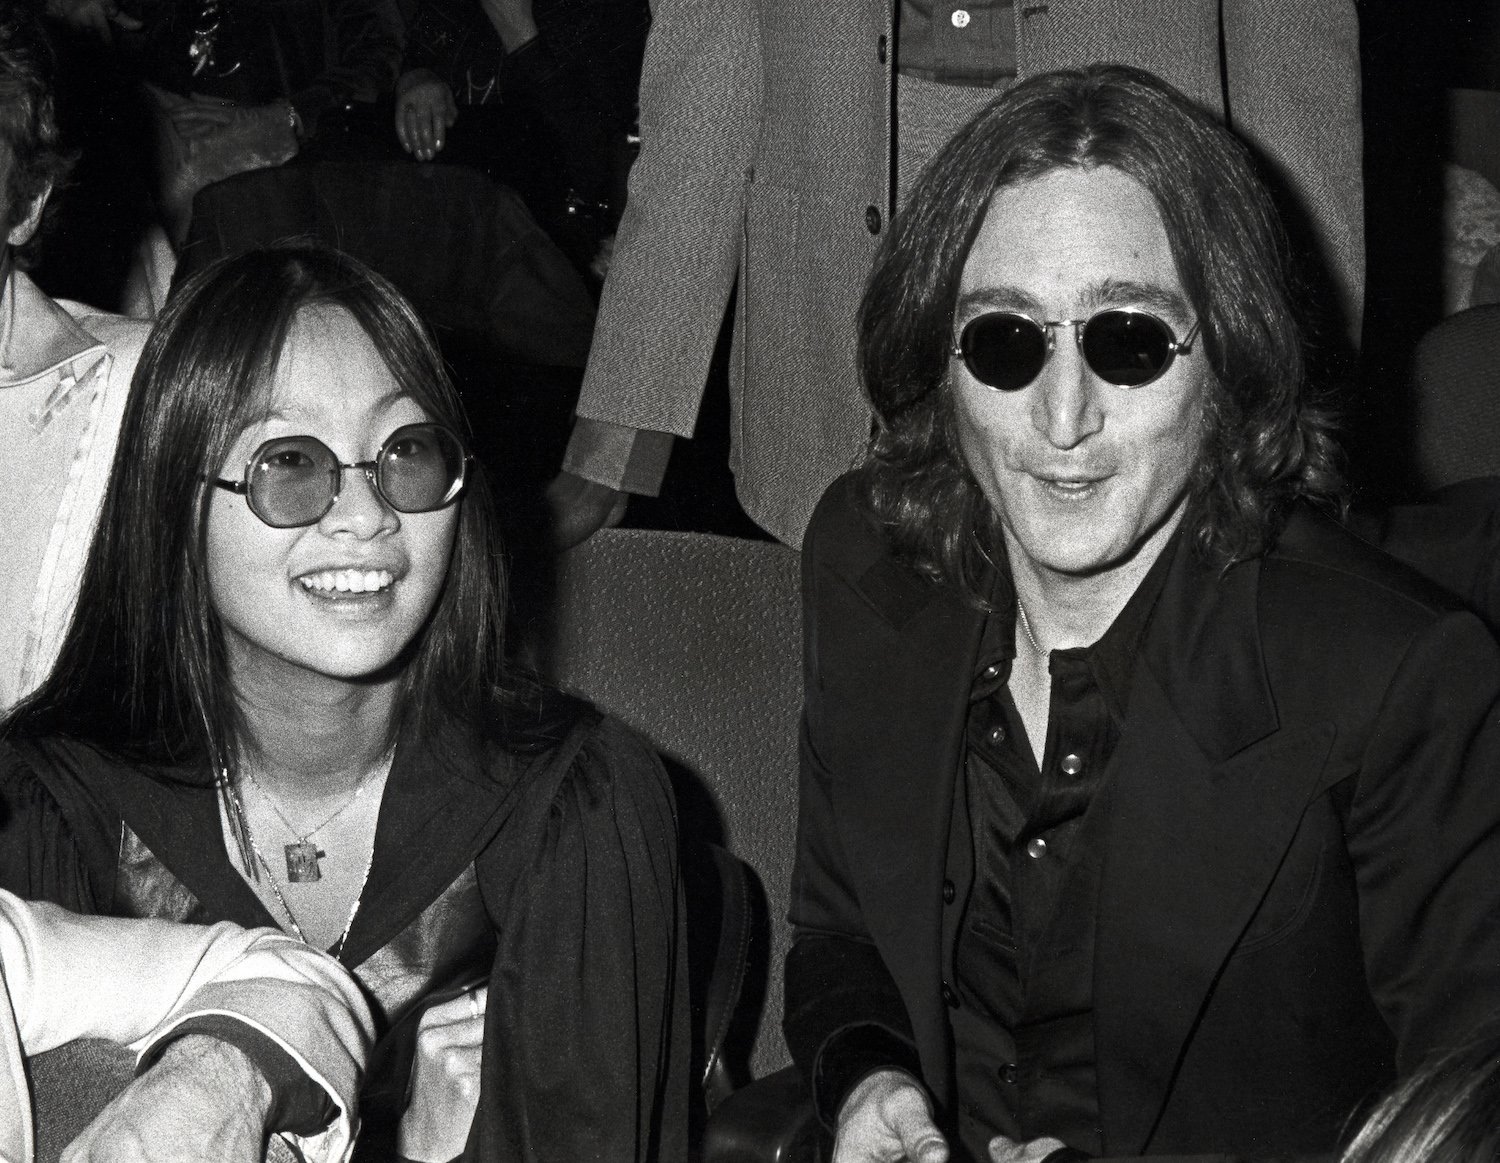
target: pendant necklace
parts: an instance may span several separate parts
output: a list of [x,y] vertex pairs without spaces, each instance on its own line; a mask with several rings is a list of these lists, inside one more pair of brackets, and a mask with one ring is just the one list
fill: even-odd
[[352,806],[369,786],[388,774],[395,750],[393,746],[365,777],[350,797],[331,814],[315,827],[305,832],[300,832],[288,819],[275,800],[258,782],[248,767],[244,768],[244,774],[296,840],[284,845],[287,879],[289,883],[312,883],[321,880],[319,860],[328,854],[312,842],[314,837]]
[[[311,945],[279,887],[274,874],[254,838],[242,805],[229,780],[228,769],[221,769],[220,785],[235,818],[231,820],[231,829],[238,841],[242,838],[248,845],[260,867],[265,872],[273,897],[288,921],[295,936],[305,944]],[[346,921],[336,940],[328,947],[327,952],[336,957],[341,952],[362,902],[362,897],[373,866],[374,846],[372,841],[370,856]]]

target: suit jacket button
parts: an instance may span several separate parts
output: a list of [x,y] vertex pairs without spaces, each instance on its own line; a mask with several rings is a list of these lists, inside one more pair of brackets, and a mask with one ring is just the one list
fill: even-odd
[[1019,1075],[1017,1063],[1008,1062],[1001,1065],[998,1069],[998,1074],[1001,1081],[1006,1084],[1013,1085],[1017,1083]]
[[882,221],[880,211],[872,205],[867,207],[865,214],[865,221],[867,228],[871,234],[876,234],[880,233]]
[[943,982],[941,988],[941,997],[945,1004],[951,1009],[956,1009],[959,1005],[958,997],[952,987],[947,982]]
[[942,897],[944,904],[951,905],[954,901],[956,897],[956,888],[954,884],[951,880],[945,879],[942,886]]
[[887,63],[888,57],[888,39],[886,35],[880,35],[877,44],[877,54],[878,62],[882,64]]

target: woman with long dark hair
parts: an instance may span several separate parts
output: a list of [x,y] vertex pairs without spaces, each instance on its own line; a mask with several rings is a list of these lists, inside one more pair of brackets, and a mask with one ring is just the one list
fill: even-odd
[[463,414],[430,338],[400,294],[372,272],[333,251],[275,248],[230,259],[190,280],[168,307],[142,356],[72,627],[52,676],[0,729],[0,886],[84,912],[277,925],[348,965],[372,999],[383,1034],[363,1100],[367,1138],[416,1159],[639,1159],[682,1155],[686,1112],[686,1003],[671,791],[656,757],[621,726],[502,667],[503,581],[490,491],[465,449]]

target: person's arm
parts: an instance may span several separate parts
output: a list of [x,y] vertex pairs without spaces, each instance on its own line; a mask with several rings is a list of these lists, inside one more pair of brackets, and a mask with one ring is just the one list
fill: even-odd
[[896,984],[869,935],[839,837],[833,791],[840,775],[830,769],[821,746],[828,724],[843,709],[827,705],[819,672],[820,652],[837,651],[841,645],[820,635],[818,591],[821,520],[815,516],[803,546],[804,706],[800,742],[799,812],[789,914],[795,936],[785,967],[784,1033],[794,1061],[811,1086],[817,1116],[836,1134],[835,1163],[856,1163],[905,1155],[922,1163],[943,1163],[949,1149],[934,1124],[909,1017]]
[[585,417],[576,418],[561,471],[548,487],[547,496],[553,515],[553,540],[561,549],[576,545],[602,527],[618,525],[623,517],[628,494],[656,496],[660,490],[675,439],[672,434],[622,426]]
[[1396,1038],[1398,1072],[1407,1074],[1432,1050],[1459,1042],[1493,1011],[1500,993],[1500,918],[1496,904],[1500,872],[1500,799],[1495,776],[1500,770],[1500,648],[1472,614],[1451,612],[1436,620],[1410,643],[1377,711],[1347,812],[1346,841],[1359,895],[1359,932],[1372,996]]
[[[351,1146],[358,1082],[373,1031],[368,1009],[348,975],[329,957],[278,933],[223,924],[205,928],[162,921],[78,916],[47,903],[29,902],[0,891],[0,957],[22,1047],[32,1055],[80,1038],[104,1038],[132,1045],[148,1069],[86,1135],[105,1143],[141,1125],[196,1135],[212,1110],[226,1135],[279,1129],[278,1112],[307,1134],[304,1147],[319,1159],[343,1159]],[[311,1109],[331,1112],[330,1126],[306,1126],[309,1096],[290,1092],[314,1087]],[[244,1036],[213,1037],[215,1023],[244,1028]],[[199,1113],[184,1125],[184,1110]]]
[[[744,0],[658,0],[646,48],[640,91],[640,153],[631,170],[627,199],[603,291],[588,366],[576,410],[579,420],[564,465],[570,474],[619,491],[656,492],[672,435],[691,437],[714,348],[738,268],[746,180],[759,131],[762,88],[759,7]],[[600,455],[598,433],[581,424],[586,419],[640,432],[652,449],[650,465],[634,456]]]

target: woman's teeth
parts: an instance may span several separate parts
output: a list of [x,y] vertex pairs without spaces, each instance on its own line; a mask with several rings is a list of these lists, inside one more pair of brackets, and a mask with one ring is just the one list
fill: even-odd
[[365,571],[346,569],[304,575],[297,579],[307,591],[335,591],[356,593],[375,592],[385,589],[391,585],[394,579],[392,574],[385,570]]

